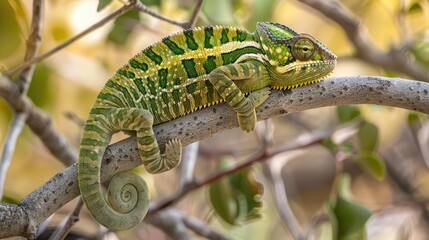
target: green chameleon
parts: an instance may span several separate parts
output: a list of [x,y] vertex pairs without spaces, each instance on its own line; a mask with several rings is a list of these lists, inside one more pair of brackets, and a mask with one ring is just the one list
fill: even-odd
[[160,173],[176,167],[181,161],[182,146],[180,139],[170,140],[165,147],[165,153],[161,154],[152,126],[163,123],[219,102],[225,102],[237,112],[237,120],[241,129],[248,132],[254,129],[256,124],[255,108],[267,99],[271,89],[288,89],[316,82],[330,74],[334,69],[337,57],[310,35],[297,33],[288,27],[277,23],[263,22],[257,24],[255,34],[234,27],[212,26],[190,29],[168,36],[148,47],[132,58],[109,80],[99,94],[90,113],[84,129],[80,147],[78,166],[78,181],[83,200],[94,218],[107,228],[114,230],[122,230],[130,228],[141,222],[148,210],[149,196],[146,184],[138,175],[131,172],[119,173],[113,177],[105,195],[100,180],[100,169],[103,155],[114,133],[120,131],[135,132],[138,143],[138,149],[146,169],[149,173]]

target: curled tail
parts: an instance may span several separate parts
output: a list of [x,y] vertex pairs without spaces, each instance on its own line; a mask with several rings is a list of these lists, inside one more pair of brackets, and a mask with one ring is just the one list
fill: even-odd
[[100,171],[103,154],[109,143],[114,132],[108,120],[109,110],[104,111],[95,109],[91,113],[86,123],[81,142],[78,165],[78,178],[80,191],[84,202],[94,218],[102,225],[112,230],[123,230],[131,228],[141,222],[148,210],[150,196],[149,195],[147,186],[143,179],[133,172],[128,172],[120,173],[114,176],[109,184],[107,198],[103,192],[100,177]]
[[124,230],[132,227],[140,223],[148,211],[149,199],[148,189],[145,182],[136,174],[131,172],[121,173],[114,176],[111,181],[108,188],[107,201],[102,189],[100,178],[100,171],[103,154],[109,143],[113,133],[123,130],[130,130],[136,132],[138,147],[142,162],[145,166],[147,171],[151,173],[160,173],[175,167],[180,163],[182,146],[180,140],[173,139],[167,142],[165,149],[165,154],[161,155],[155,135],[152,128],[153,122],[153,117],[149,111],[139,108],[93,108],[86,123],[81,142],[78,165],[78,174],[79,186],[83,200],[94,218],[103,225],[112,230]]

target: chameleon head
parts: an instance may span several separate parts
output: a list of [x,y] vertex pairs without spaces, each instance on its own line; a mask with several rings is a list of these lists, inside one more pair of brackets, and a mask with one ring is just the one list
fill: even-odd
[[279,23],[265,22],[259,22],[257,26],[256,34],[258,38],[265,56],[265,60],[269,63],[269,70],[272,80],[271,87],[275,89],[288,89],[316,82],[329,75],[333,70],[335,66],[337,57],[317,40],[308,34],[298,34],[293,30]]

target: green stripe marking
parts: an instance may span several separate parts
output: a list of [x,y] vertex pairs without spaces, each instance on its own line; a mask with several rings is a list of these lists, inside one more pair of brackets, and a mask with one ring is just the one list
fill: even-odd
[[257,48],[253,46],[249,46],[241,48],[240,48],[230,52],[224,53],[221,54],[224,66],[225,65],[227,65],[233,63],[241,56],[245,54],[252,54],[250,53],[256,54],[260,53],[260,50]]
[[241,66],[243,73],[244,76],[249,76],[250,72],[249,70],[250,70],[247,64],[242,64],[239,66]]
[[159,69],[158,72],[159,82],[159,86],[162,88],[167,88],[167,80],[168,70],[165,68],[161,68],[163,69]]
[[232,38],[233,41],[238,41],[242,42],[246,40],[247,36],[246,32],[242,31],[244,30],[237,29],[236,31],[237,35]]
[[137,87],[143,96],[144,95],[147,93],[142,81],[142,79],[138,78],[139,79],[134,79],[134,82]]
[[194,59],[183,59],[182,62],[184,68],[185,68],[187,75],[188,78],[196,78],[198,76],[197,72],[195,68],[195,63]]
[[83,138],[81,142],[81,145],[90,146],[103,146],[107,144],[102,140],[90,138]]
[[210,103],[214,101],[214,88],[212,84],[211,84],[209,80],[206,80],[205,83],[206,87],[208,91],[206,94],[207,98],[207,102]]
[[172,96],[175,103],[179,103],[180,101],[180,97],[181,95],[179,90],[178,89],[174,89],[172,92]]
[[148,65],[145,63],[137,61],[135,58],[131,58],[129,62],[130,66],[136,69],[140,69],[144,71],[147,71],[148,69]]
[[202,99],[200,94],[202,93],[199,92],[197,92],[192,95],[195,103],[195,106],[201,106]]
[[182,33],[185,35],[186,39],[186,43],[189,49],[193,50],[197,50],[198,49],[198,45],[195,41],[194,37],[193,36],[193,31],[189,29],[187,30],[186,30]]
[[222,31],[221,35],[221,39],[220,40],[222,44],[228,43],[229,42],[228,35],[229,29],[227,28],[223,28]]
[[187,85],[186,88],[188,93],[190,94],[194,93],[196,88],[197,88],[197,82],[193,82],[193,83]]
[[204,40],[204,47],[208,49],[211,48],[213,48],[213,45],[211,44],[211,40],[214,36],[213,31],[213,27],[209,26],[208,28],[207,26],[204,30],[205,39]]
[[131,107],[135,107],[135,105],[134,101],[131,96],[128,90],[128,89],[117,83],[113,81],[108,81],[106,84],[106,86],[116,90],[122,93],[125,98],[125,99]]
[[164,38],[162,41],[173,53],[177,55],[181,55],[185,53],[185,51],[181,48],[173,41],[169,38]]
[[133,72],[125,70],[125,69],[122,68],[120,69],[116,72],[120,75],[124,76],[128,78],[132,78],[131,79],[135,77],[135,74]]
[[149,90],[151,94],[151,95],[156,96],[157,90],[155,86],[155,82],[153,81],[148,77],[147,79],[147,83]]
[[134,88],[130,88],[130,91],[134,97],[134,99],[138,99],[139,97],[139,95]]
[[86,124],[84,130],[84,131],[89,132],[95,132],[103,136],[105,136],[107,134],[104,129],[98,126],[99,125]]
[[162,92],[161,95],[161,97],[164,103],[168,105],[169,101],[169,97],[167,93],[166,92]]
[[125,105],[122,101],[121,99],[114,95],[110,93],[100,93],[99,96],[100,99],[102,99],[113,102],[115,104],[118,106],[125,106]]
[[216,56],[211,55],[209,56],[208,56],[206,61],[204,62],[203,67],[205,70],[206,74],[210,73],[212,71],[217,67],[215,62],[216,58]]
[[144,50],[144,54],[150,59],[158,65],[162,63],[163,60],[161,56],[155,53],[152,48],[154,47],[150,47]]
[[138,138],[139,143],[143,144],[144,145],[148,145],[152,144],[155,140],[153,136],[146,136]]
[[233,66],[235,65],[230,65],[228,66],[227,66],[229,70],[231,75],[234,76],[238,77],[237,76],[239,75],[237,69]]

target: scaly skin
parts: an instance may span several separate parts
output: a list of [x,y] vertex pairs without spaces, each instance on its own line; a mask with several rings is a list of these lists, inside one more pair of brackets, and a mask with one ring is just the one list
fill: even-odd
[[297,87],[318,81],[333,71],[337,57],[311,36],[304,34],[298,34],[286,26],[276,23],[263,22],[257,24],[257,31],[253,33],[231,27],[211,26],[187,30],[167,37],[145,49],[117,71],[100,92],[86,122],[81,143],[78,166],[79,185],[83,200],[91,213],[102,225],[113,230],[121,230],[131,228],[140,222],[148,211],[149,197],[147,187],[141,178],[130,172],[117,174],[110,183],[107,200],[102,190],[100,179],[101,159],[113,133],[120,131],[135,131],[138,141],[138,148],[145,167],[149,173],[160,173],[175,167],[181,162],[181,140],[173,139],[167,143],[165,153],[161,155],[152,126],[180,117],[210,105],[224,101],[236,111],[239,125],[244,131],[252,131],[256,124],[255,108],[267,99],[271,89],[285,89]]

